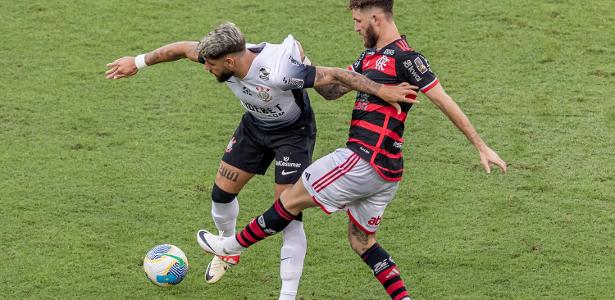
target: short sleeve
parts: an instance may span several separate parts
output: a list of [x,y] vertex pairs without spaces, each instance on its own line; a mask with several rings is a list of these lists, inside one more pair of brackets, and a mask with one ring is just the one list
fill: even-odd
[[410,84],[418,86],[421,92],[425,93],[438,84],[438,79],[431,69],[431,67],[427,59],[422,55],[418,53],[409,53],[411,54],[404,55],[401,61],[402,66],[400,66],[403,71],[402,73],[405,77],[405,80]]
[[316,75],[316,67],[302,63],[300,51],[295,39],[289,35],[282,44],[283,50],[284,50],[279,59],[281,60],[279,64],[276,83],[277,87],[283,90],[300,89],[313,87]]

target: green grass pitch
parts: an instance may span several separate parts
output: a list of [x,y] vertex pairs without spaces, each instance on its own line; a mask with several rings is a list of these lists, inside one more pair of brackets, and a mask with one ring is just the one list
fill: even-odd
[[[363,46],[344,1],[329,0],[283,1],[184,1],[0,0],[0,92],[0,242],[3,247],[0,268],[0,299],[277,299],[280,237],[274,237],[245,252],[241,263],[218,284],[207,285],[202,273],[209,260],[194,241],[198,228],[214,228],[210,215],[210,191],[219,160],[243,111],[231,92],[197,65],[186,61],[152,67],[127,80],[111,81],[104,79],[105,64],[120,56],[135,55],[177,40],[196,40],[222,21],[231,20],[240,26],[250,42],[280,42],[290,32],[301,41],[308,56],[315,64],[344,67],[355,61]],[[394,257],[414,299],[613,299],[615,295],[615,30],[615,3],[611,0],[572,1],[567,0],[396,1],[396,23],[411,45],[427,56],[447,91],[460,105],[487,143],[509,163],[509,174],[484,174],[475,150],[436,107],[423,96],[410,113],[405,136],[407,172],[396,197],[385,213],[377,239]],[[298,299],[387,299],[385,291],[347,245],[345,214],[329,216],[314,208],[304,215],[309,248]],[[143,256],[154,244],[173,243],[185,251],[192,266],[187,278],[177,287],[164,289],[147,282],[141,268]],[[310,90],[319,128],[315,159],[344,145],[353,102],[351,94],[338,101],[326,101]],[[240,195],[240,225],[271,206],[274,181],[270,173],[255,178]]]

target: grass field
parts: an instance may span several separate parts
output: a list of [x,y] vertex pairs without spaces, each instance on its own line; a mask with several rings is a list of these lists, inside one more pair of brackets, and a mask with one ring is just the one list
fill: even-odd
[[[0,264],[0,299],[277,299],[280,237],[258,244],[243,255],[242,263],[216,285],[206,285],[201,275],[211,256],[204,255],[193,238],[198,228],[215,228],[209,214],[211,187],[221,155],[243,111],[229,90],[195,64],[186,61],[152,67],[127,80],[109,81],[104,78],[105,64],[121,56],[138,54],[176,40],[196,40],[225,19],[236,22],[250,41],[280,42],[289,32],[296,35],[315,64],[345,67],[355,60],[363,46],[343,1],[125,1],[59,0],[5,1],[0,1],[0,66],[0,242],[3,246],[4,263]],[[397,262],[414,299],[615,299],[615,77],[615,3],[611,0],[573,1],[569,0],[396,1],[396,23],[412,45],[426,55],[448,91],[468,115],[484,139],[509,163],[509,174],[485,174],[481,169],[476,151],[425,96],[410,114],[405,139],[407,172],[395,200],[387,209],[378,237]],[[385,291],[347,245],[345,214],[328,216],[315,209],[306,212],[305,223],[309,248],[298,299],[386,299]],[[186,251],[192,271],[181,285],[164,290],[148,283],[141,269],[142,258],[153,245],[171,242]],[[315,158],[344,145],[353,100],[351,95],[329,103],[310,91],[319,126]],[[240,225],[269,207],[273,199],[273,177],[269,174],[255,178],[239,196],[241,206]]]

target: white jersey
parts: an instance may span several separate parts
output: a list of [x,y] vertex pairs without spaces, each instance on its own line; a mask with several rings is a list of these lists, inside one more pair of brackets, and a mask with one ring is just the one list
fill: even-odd
[[309,100],[303,88],[313,87],[315,75],[315,68],[301,63],[301,56],[299,48],[295,39],[290,35],[280,44],[261,43],[257,45],[247,44],[247,50],[258,54],[254,60],[246,76],[242,79],[231,77],[226,83],[240,101],[248,113],[252,116],[251,121],[260,128],[267,129],[278,129],[293,124],[301,117],[305,109],[312,115],[309,105]]

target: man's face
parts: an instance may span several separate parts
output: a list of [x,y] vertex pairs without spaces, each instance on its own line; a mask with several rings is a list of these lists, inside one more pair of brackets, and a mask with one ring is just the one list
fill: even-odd
[[228,80],[233,76],[233,72],[227,68],[229,58],[223,57],[218,59],[207,59],[204,66],[206,70],[213,74],[216,78],[218,82],[224,82]]
[[357,9],[353,9],[352,14],[354,22],[354,27],[355,31],[359,33],[363,39],[365,48],[372,48],[376,46],[378,40],[378,36],[375,30],[372,22],[374,18],[370,10],[365,11]]

